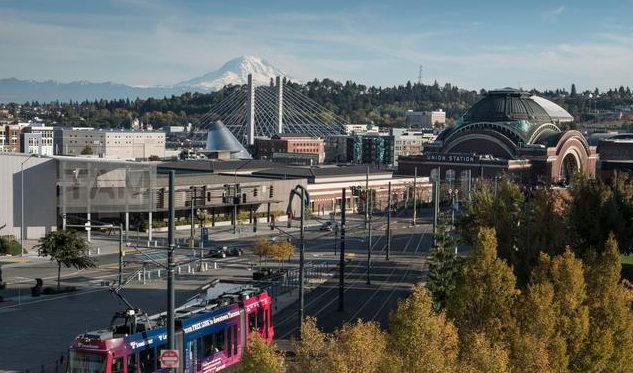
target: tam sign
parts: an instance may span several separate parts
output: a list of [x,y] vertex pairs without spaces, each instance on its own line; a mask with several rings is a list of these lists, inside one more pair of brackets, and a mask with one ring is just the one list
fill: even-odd
[[179,368],[179,350],[170,350],[166,349],[161,351],[159,359],[161,366],[161,368],[165,369],[174,368]]

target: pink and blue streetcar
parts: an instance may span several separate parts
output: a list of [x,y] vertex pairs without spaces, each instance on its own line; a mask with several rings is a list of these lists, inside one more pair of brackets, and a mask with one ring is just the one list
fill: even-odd
[[[257,332],[269,342],[273,341],[273,330],[271,310],[271,299],[267,292],[255,288],[247,287],[211,298],[205,293],[200,294],[175,310],[175,347],[180,353],[180,367],[175,371],[182,373],[217,372],[240,361],[243,352],[248,343],[248,335],[252,332]],[[114,316],[110,328],[84,333],[76,338],[69,351],[68,372],[73,373],[146,373],[167,371],[161,369],[159,359],[161,350],[167,347],[166,312],[151,316],[139,314],[137,310],[129,309]]]

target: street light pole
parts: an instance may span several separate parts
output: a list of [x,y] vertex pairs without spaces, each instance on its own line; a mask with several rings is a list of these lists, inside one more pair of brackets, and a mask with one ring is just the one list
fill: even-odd
[[344,285],[345,263],[344,259],[345,255],[345,234],[346,212],[346,189],[344,188],[342,189],[341,210],[341,223],[340,252],[339,275],[339,305],[338,310],[344,313]]
[[369,203],[367,193],[368,192],[369,178],[369,166],[366,166],[366,175],[365,194],[365,207],[364,222],[364,226],[366,230],[367,228],[368,221],[368,217]]
[[412,223],[414,227],[416,225],[417,215],[417,167],[415,167],[414,170],[413,192],[413,221]]
[[196,192],[196,188],[194,185],[192,188],[190,207],[191,212],[190,213],[190,219],[191,223],[190,232],[190,248],[194,248],[195,227],[195,219],[194,215]]
[[[371,286],[371,260],[372,238],[372,217],[369,213],[368,224],[368,229],[367,252],[367,273],[366,284]],[[370,190],[367,190],[367,200],[369,201],[368,205],[371,209],[372,194]]]
[[391,208],[392,204],[391,195],[391,182],[389,182],[388,185],[388,197],[387,210],[388,208],[387,217],[387,243],[386,258],[387,262],[390,258],[391,242]]
[[167,327],[168,349],[175,349],[175,322],[174,318],[175,308],[174,273],[173,257],[175,246],[175,193],[174,189],[175,181],[175,171],[171,170],[169,174],[169,217],[168,240],[169,246],[167,260],[167,270],[168,274],[167,283]]
[[299,270],[299,302],[300,300],[299,309],[299,330],[300,334],[299,337],[302,338],[302,323],[304,319],[304,270],[305,272],[304,263],[304,251],[305,247],[304,242],[304,227],[305,205],[305,192],[304,188],[301,188],[301,205],[300,228],[300,247]]
[[123,254],[123,227],[121,223],[120,223],[118,227],[119,231],[119,244],[118,267],[118,285],[121,286],[122,284],[122,272],[123,262],[122,258]]

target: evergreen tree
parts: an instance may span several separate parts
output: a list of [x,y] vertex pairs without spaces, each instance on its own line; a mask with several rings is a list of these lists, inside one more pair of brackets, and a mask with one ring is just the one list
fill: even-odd
[[460,264],[459,257],[456,253],[456,244],[452,238],[447,233],[443,227],[440,227],[436,245],[431,248],[429,262],[429,270],[426,285],[433,297],[434,309],[437,311],[442,311],[446,309],[447,300],[456,287]]

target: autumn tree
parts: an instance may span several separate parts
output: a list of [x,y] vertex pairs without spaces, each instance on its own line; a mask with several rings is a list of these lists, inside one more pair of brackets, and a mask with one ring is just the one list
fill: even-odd
[[248,346],[245,350],[240,362],[235,371],[237,373],[282,373],[286,371],[285,359],[283,355],[275,350],[274,344],[268,344],[265,339],[256,333],[251,333],[249,336]]
[[375,322],[365,322],[359,320],[353,324],[345,324],[333,334],[326,355],[324,368],[324,372],[335,373],[383,373],[387,368],[385,359],[387,351],[386,338],[385,334]]
[[633,371],[633,326],[633,316],[631,312],[632,293],[620,281],[621,263],[616,238],[611,233],[601,253],[592,252],[588,255],[585,276],[587,288],[587,302],[590,316],[589,331],[586,345],[583,352],[582,366],[585,371],[600,372],[629,372]]
[[272,242],[271,242],[267,239],[264,237],[259,237],[255,243],[253,247],[253,254],[258,256],[260,261],[260,269],[262,266],[262,259],[268,256],[271,250]]
[[492,342],[487,338],[485,334],[480,333],[476,333],[468,339],[472,345],[465,349],[461,356],[459,372],[470,373],[510,373],[509,355],[507,350],[500,344]]
[[511,311],[515,305],[518,292],[515,288],[516,279],[511,269],[504,260],[497,256],[497,242],[494,228],[484,228],[479,233],[472,252],[461,267],[458,283],[448,302],[448,314],[458,327],[461,341],[467,340],[472,334],[483,333],[495,344],[507,340],[508,333],[512,328],[514,323]]
[[418,285],[414,287],[411,295],[407,298],[398,302],[398,307],[389,317],[389,331],[387,339],[392,362],[396,371],[404,373],[430,373],[455,372],[458,353],[458,341],[457,330],[451,321],[447,320],[445,313],[436,313],[432,296],[426,288]]
[[555,316],[554,329],[553,335],[562,338],[562,343],[564,347],[564,354],[557,352],[556,360],[560,363],[567,363],[570,372],[583,372],[582,354],[589,332],[589,310],[586,304],[587,297],[584,275],[584,267],[582,261],[575,256],[571,250],[567,249],[562,255],[551,258],[546,254],[541,254],[538,265],[533,272],[532,284],[551,284],[553,291],[553,301],[551,305]]
[[272,244],[268,253],[268,257],[272,259],[278,260],[281,264],[283,269],[283,261],[288,259],[294,255],[295,250],[295,246],[291,243],[285,240],[281,240]]
[[327,356],[328,340],[330,337],[319,329],[316,323],[316,319],[312,317],[307,317],[302,324],[302,338],[299,340],[292,340],[291,342],[296,354],[296,363],[290,367],[290,372],[299,373],[325,372],[325,361]]

